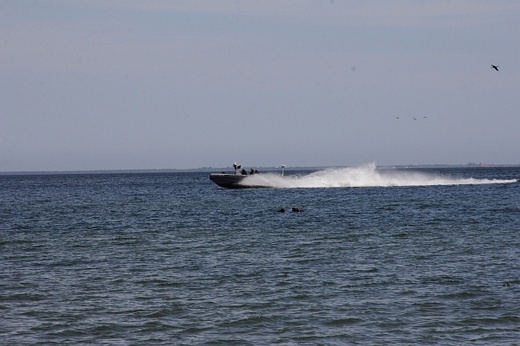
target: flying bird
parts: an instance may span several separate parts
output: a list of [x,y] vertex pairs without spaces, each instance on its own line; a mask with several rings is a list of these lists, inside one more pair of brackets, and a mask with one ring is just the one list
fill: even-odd
[[498,67],[500,66],[491,64],[491,68],[497,70],[495,71],[499,71]]

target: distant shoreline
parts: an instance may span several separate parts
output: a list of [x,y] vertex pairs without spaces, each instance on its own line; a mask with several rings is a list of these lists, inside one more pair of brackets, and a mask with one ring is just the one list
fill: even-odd
[[[48,175],[71,174],[129,174],[158,173],[195,173],[228,172],[233,171],[232,167],[204,167],[200,168],[176,169],[118,169],[96,170],[81,170],[59,171],[10,171],[0,172],[1,176],[12,175]],[[410,169],[433,168],[497,168],[520,167],[520,164],[486,164],[469,163],[465,164],[428,164],[388,165],[376,165],[377,168],[388,169]],[[304,166],[286,167],[285,171],[298,171],[321,170],[333,168],[340,168],[357,167],[361,165],[355,165],[351,166]],[[253,167],[259,171],[268,172],[279,171],[281,167]]]

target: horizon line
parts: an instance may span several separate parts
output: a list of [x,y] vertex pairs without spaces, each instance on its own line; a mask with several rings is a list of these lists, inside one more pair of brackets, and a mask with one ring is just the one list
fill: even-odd
[[[231,165],[226,167],[210,167],[188,168],[157,168],[141,169],[137,168],[123,169],[96,169],[74,170],[31,170],[9,171],[0,171],[0,175],[18,175],[57,174],[102,174],[125,173],[158,173],[209,172],[217,170],[221,171],[227,169],[232,169]],[[438,164],[396,164],[376,165],[376,167],[387,168],[411,168],[415,167],[419,168],[424,167],[438,168],[447,167],[479,167],[483,168],[490,167],[520,167],[520,163],[501,163],[497,164],[485,163],[470,163],[461,164]],[[340,165],[318,166],[286,166],[285,169],[302,170],[319,169],[334,168],[353,167],[362,166],[360,165]],[[280,166],[265,166],[256,168],[271,170],[280,169]]]

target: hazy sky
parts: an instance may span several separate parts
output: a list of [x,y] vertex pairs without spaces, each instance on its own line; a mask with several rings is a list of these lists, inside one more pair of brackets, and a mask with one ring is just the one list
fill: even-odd
[[[0,4],[0,171],[199,168],[228,166],[236,160],[246,166],[347,166],[374,162],[379,165],[486,162],[520,164],[520,1],[449,1],[356,1],[259,1],[47,0],[2,0]],[[491,69],[491,64],[499,65],[500,72]]]

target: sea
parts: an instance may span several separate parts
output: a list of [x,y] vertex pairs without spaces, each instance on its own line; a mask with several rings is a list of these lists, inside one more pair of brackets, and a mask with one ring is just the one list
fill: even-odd
[[520,167],[382,168],[372,165],[307,171],[263,172],[254,177],[272,188],[224,189],[209,181],[209,173],[195,172],[8,174],[0,175],[0,345],[520,345]]

